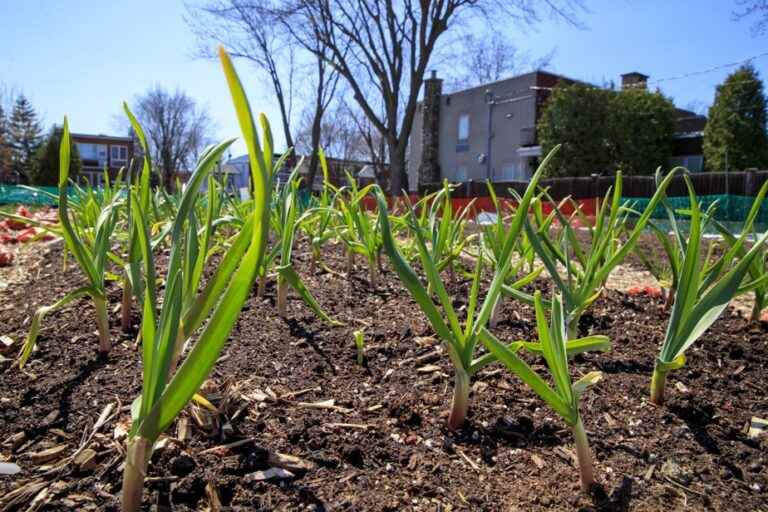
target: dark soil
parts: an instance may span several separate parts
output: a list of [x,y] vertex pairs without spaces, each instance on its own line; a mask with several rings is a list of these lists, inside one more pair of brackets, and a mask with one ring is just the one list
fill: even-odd
[[[647,402],[650,375],[667,319],[660,300],[608,291],[583,318],[581,331],[610,335],[613,351],[575,357],[571,369],[573,376],[600,369],[606,378],[582,397],[582,412],[594,454],[599,486],[591,496],[582,495],[572,458],[572,437],[562,420],[517,379],[499,366],[487,367],[475,379],[469,419],[463,432],[451,433],[445,428],[453,374],[447,357],[418,359],[439,347],[423,315],[390,271],[383,272],[377,290],[369,289],[366,269],[359,267],[352,279],[328,272],[310,275],[308,257],[299,249],[296,265],[321,304],[346,327],[327,328],[294,296],[289,303],[290,321],[276,318],[272,284],[264,299],[250,299],[203,393],[219,408],[219,416],[191,406],[182,414],[192,426],[190,439],[162,444],[155,452],[145,488],[145,506],[160,510],[198,510],[210,508],[217,497],[230,510],[674,510],[765,510],[768,506],[767,440],[748,438],[744,429],[752,416],[768,418],[764,379],[768,371],[767,325],[749,327],[744,319],[729,310],[689,352],[687,367],[670,375],[667,406],[657,408]],[[46,318],[38,349],[23,373],[3,362],[0,392],[0,443],[22,431],[28,439],[19,446],[0,445],[0,460],[17,462],[24,470],[16,476],[0,476],[0,508],[7,493],[33,481],[50,482],[42,510],[117,510],[121,484],[121,447],[113,433],[128,424],[130,403],[140,391],[140,357],[131,335],[119,332],[119,312],[112,313],[113,352],[105,359],[98,357],[92,304],[83,300]],[[54,248],[33,281],[8,289],[0,300],[0,334],[21,341],[26,334],[30,316],[37,307],[51,303],[83,280],[77,270],[61,271],[61,252]],[[120,411],[94,438],[97,466],[80,470],[74,465],[47,477],[28,455],[62,443],[71,455],[108,403],[116,403]],[[497,334],[507,340],[535,337],[532,309],[506,301]],[[268,452],[292,453],[313,465],[283,481],[258,481],[256,472],[269,468]],[[352,331],[365,327],[366,365],[358,367]],[[454,276],[450,287],[458,306],[466,300],[469,282]],[[328,246],[324,259],[332,269],[344,269],[344,258],[338,247]],[[227,450],[202,451],[243,439],[252,440]],[[334,399],[334,410],[301,406]],[[115,282],[110,293],[111,305],[118,305],[121,291]],[[31,498],[14,509],[26,510]],[[167,434],[178,436],[176,425]]]

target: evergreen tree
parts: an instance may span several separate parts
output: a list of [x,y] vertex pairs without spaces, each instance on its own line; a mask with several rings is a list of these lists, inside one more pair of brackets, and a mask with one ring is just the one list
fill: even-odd
[[582,177],[597,173],[612,173],[619,169],[626,174],[652,175],[658,166],[667,167],[672,149],[672,138],[675,127],[675,108],[671,101],[660,93],[640,89],[617,91],[577,84],[556,87],[546,104],[538,124],[539,140],[542,146],[542,154],[546,154],[557,144],[563,145],[549,167],[548,172],[551,177]]
[[727,77],[723,84],[717,87],[714,103],[710,108],[704,134],[704,155],[707,168],[712,171],[741,170],[748,168],[756,168],[765,169],[768,164],[768,137],[766,133],[766,100],[763,84],[755,68],[751,64],[743,66]]
[[8,119],[2,105],[0,103],[0,183],[6,183],[14,181],[13,179],[12,166],[12,149],[10,143]]
[[554,157],[547,170],[548,175],[553,177],[588,176],[592,173],[606,171],[612,167],[612,156],[610,146],[610,129],[606,122],[610,112],[610,96],[614,92],[581,84],[574,84],[556,87],[546,104],[538,124],[538,135],[543,155],[548,154],[555,145],[562,144],[560,151]]
[[672,139],[675,132],[675,121],[676,111],[672,101],[659,92],[651,92],[645,89],[634,88],[614,93],[608,121],[613,157],[613,167],[627,175],[653,175],[658,167],[667,168],[672,154]]
[[21,176],[29,177],[33,163],[34,154],[40,144],[42,136],[42,129],[36,111],[23,94],[16,99],[10,119],[9,126],[9,135],[12,152],[12,167]]
[[[60,151],[62,132],[61,127],[54,127],[43,144],[39,146],[34,157],[29,176],[31,184],[39,186],[56,186],[58,183],[59,173]],[[70,154],[70,179],[76,181],[78,175],[82,168],[82,164],[76,144],[71,143]]]

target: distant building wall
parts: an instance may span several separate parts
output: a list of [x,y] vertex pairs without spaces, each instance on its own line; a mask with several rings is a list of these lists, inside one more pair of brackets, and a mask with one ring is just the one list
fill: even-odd
[[121,168],[127,167],[134,155],[133,139],[126,137],[73,133],[71,137],[72,142],[77,145],[82,165],[81,179],[87,180],[93,186],[101,186],[105,168],[109,171],[111,177],[115,176]]

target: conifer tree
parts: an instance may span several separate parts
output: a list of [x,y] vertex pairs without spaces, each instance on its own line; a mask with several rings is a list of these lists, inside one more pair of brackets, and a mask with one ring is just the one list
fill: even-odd
[[[36,152],[34,159],[33,164],[30,168],[29,180],[32,185],[43,186],[54,186],[58,184],[59,173],[60,149],[62,133],[62,128],[54,126],[44,143],[40,145]],[[71,143],[70,154],[70,179],[77,181],[77,177],[82,168],[82,165],[76,143]]]
[[709,109],[708,118],[704,133],[704,156],[707,169],[712,171],[739,170],[750,168],[765,169],[768,164],[768,136],[766,132],[766,100],[763,84],[753,66],[749,64],[743,66],[727,77],[723,83],[717,87],[714,103]]
[[12,165],[12,161],[11,157],[12,149],[10,145],[9,128],[9,124],[8,119],[2,104],[0,104],[0,183],[7,183],[13,181]]
[[33,157],[42,140],[42,128],[36,112],[26,97],[22,93],[15,101],[9,124],[9,136],[12,153],[12,168],[20,175],[29,178],[33,163]]

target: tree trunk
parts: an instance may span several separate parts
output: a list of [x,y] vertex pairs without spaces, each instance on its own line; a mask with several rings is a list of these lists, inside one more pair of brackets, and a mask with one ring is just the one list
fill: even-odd
[[310,157],[309,166],[307,177],[304,187],[311,193],[313,189],[313,185],[319,165],[319,158],[318,154],[320,146],[321,128],[320,120],[321,121],[320,114],[316,113],[312,128],[311,141],[312,152]]
[[325,85],[324,77],[325,71],[325,64],[323,60],[319,58],[317,59],[318,75],[318,81],[316,89],[314,112],[311,131],[311,154],[306,185],[307,190],[312,191],[315,178],[319,164],[319,159],[318,152],[320,147],[320,143],[322,126],[322,118],[324,113],[323,96],[323,92]]
[[397,139],[388,139],[388,147],[390,159],[389,166],[390,171],[389,182],[390,196],[397,197],[407,195],[408,189],[408,182],[405,153],[405,145],[398,143]]

